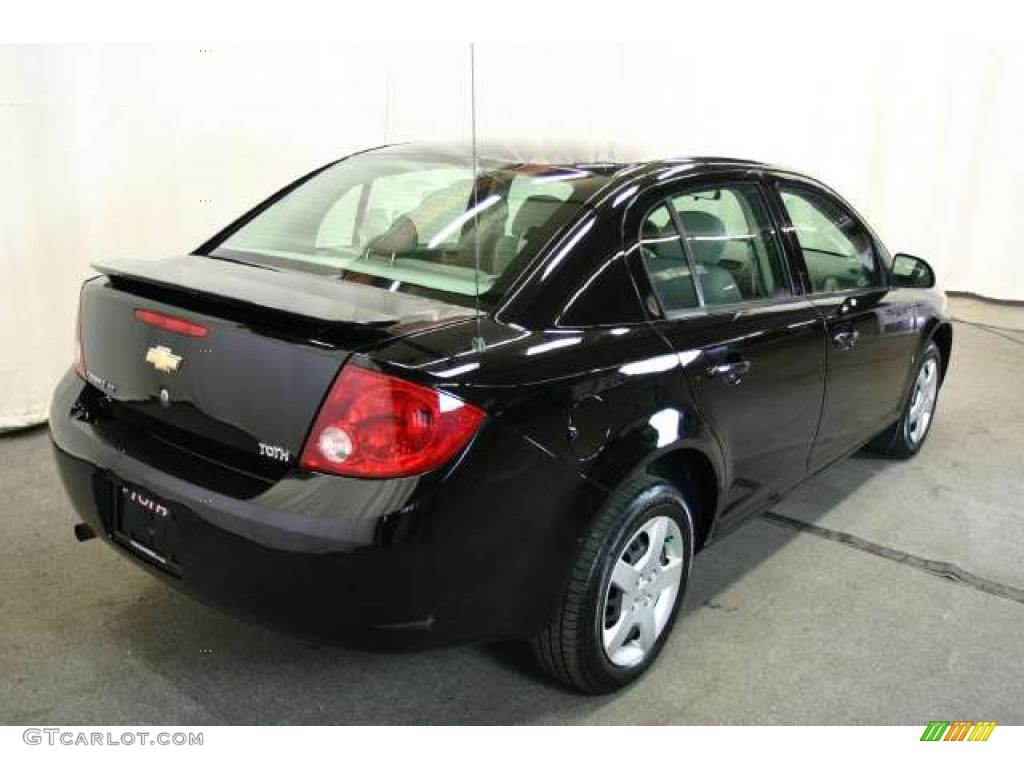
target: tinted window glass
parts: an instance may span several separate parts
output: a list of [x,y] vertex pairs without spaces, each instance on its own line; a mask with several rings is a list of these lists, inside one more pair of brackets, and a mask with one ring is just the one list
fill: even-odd
[[355,245],[355,222],[359,204],[365,188],[363,184],[352,188],[338,199],[330,208],[320,223],[316,238],[315,248],[339,248]]
[[783,184],[780,188],[781,197],[793,226],[802,251],[814,292],[831,292],[880,284],[880,278],[871,237],[853,216],[825,195],[811,189]]
[[691,270],[680,236],[673,223],[667,206],[663,203],[653,210],[644,222],[641,232],[641,250],[654,288],[667,311],[698,307],[698,303]]
[[742,184],[689,192],[673,199],[687,243],[694,260],[705,304],[711,305],[770,298],[789,293],[784,275],[781,251],[762,196],[757,186],[752,184]]
[[470,158],[396,151],[362,153],[344,160],[313,176],[251,219],[223,241],[210,255],[319,271],[334,271],[343,280],[373,284],[391,290],[430,295],[441,293],[449,300],[473,306],[473,296],[497,289],[500,277],[507,282],[523,269],[559,229],[581,213],[592,183],[591,172],[557,166],[498,160],[480,160],[475,167]]

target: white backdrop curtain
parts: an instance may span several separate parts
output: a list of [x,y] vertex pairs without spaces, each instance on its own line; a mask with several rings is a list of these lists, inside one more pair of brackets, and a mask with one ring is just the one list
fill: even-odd
[[[53,386],[70,361],[78,285],[99,257],[158,257],[186,252],[251,205],[301,173],[355,149],[403,139],[469,139],[469,46],[247,47],[0,46],[0,430],[42,421]],[[871,46],[853,42],[825,47],[736,45],[725,48],[712,41],[671,45],[476,46],[477,126],[481,139],[568,140],[609,156],[709,154],[751,157],[798,168],[831,183],[865,214],[890,248],[930,259],[945,287],[1001,299],[1024,300],[1024,268],[1015,248],[1024,212],[1024,101],[1024,49],[1010,45]]]

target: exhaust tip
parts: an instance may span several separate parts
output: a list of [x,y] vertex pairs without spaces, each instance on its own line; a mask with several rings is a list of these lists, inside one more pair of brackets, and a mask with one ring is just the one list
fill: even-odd
[[82,523],[74,525],[74,535],[79,542],[84,542],[89,540],[95,538],[96,534],[88,524]]

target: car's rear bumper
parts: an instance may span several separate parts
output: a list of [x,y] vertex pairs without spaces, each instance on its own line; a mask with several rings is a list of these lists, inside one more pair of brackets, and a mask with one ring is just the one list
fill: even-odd
[[[546,621],[566,580],[580,534],[603,499],[603,491],[523,437],[495,422],[488,423],[461,459],[444,476],[375,481],[293,472],[253,498],[238,498],[210,490],[185,476],[164,471],[116,443],[75,407],[86,385],[70,371],[57,388],[51,409],[50,428],[60,475],[76,511],[98,536],[171,585],[213,605],[306,633],[403,646],[423,646],[531,633]],[[177,536],[176,567],[170,570],[119,543],[113,532],[122,489],[125,485],[145,490],[172,507]]]

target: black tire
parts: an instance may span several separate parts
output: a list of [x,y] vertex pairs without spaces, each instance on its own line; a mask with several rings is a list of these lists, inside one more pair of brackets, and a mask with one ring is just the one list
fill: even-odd
[[[659,479],[644,475],[627,483],[612,495],[586,535],[577,556],[568,586],[549,625],[530,640],[534,653],[544,671],[558,681],[580,692],[591,694],[608,693],[628,685],[641,676],[657,657],[671,631],[683,599],[694,552],[694,529],[689,507],[678,490]],[[605,599],[612,570],[624,548],[647,521],[660,516],[670,517],[678,525],[682,540],[681,577],[674,604],[662,630],[642,661],[630,667],[615,666],[606,654],[602,640]]]
[[[934,415],[941,384],[942,358],[940,348],[930,339],[925,345],[910,383],[910,389],[906,395],[904,407],[899,419],[892,425],[873,439],[868,445],[869,449],[877,453],[899,459],[907,459],[917,454],[927,438],[934,420]],[[936,373],[939,379],[936,385],[935,402],[932,408],[931,417],[923,434],[915,441],[911,434],[911,412],[916,384],[922,368],[930,361],[934,361]]]

